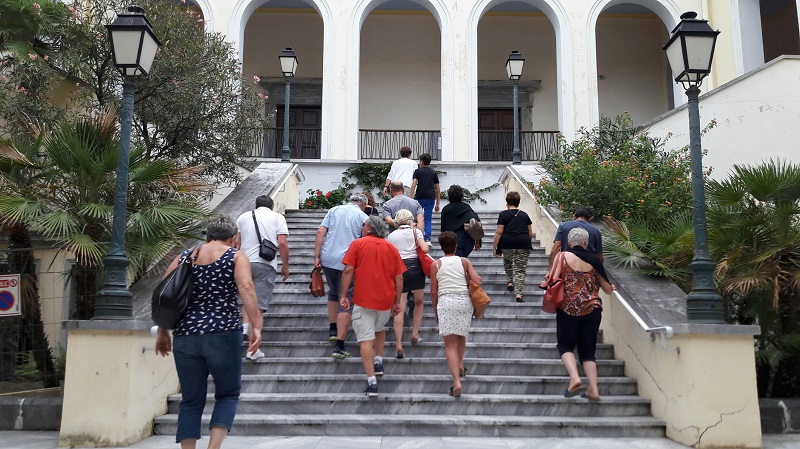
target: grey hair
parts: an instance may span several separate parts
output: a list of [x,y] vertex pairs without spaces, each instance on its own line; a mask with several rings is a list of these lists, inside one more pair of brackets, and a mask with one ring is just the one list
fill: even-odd
[[368,202],[366,195],[365,195],[361,193],[354,193],[349,198],[350,202],[354,202],[362,204],[367,204]]
[[414,220],[413,214],[409,210],[405,209],[400,209],[395,216],[395,221],[400,225],[410,225]]
[[226,215],[219,215],[210,219],[207,224],[206,237],[207,242],[215,240],[225,241],[237,234],[238,230],[236,222]]
[[381,238],[386,238],[389,233],[388,225],[380,217],[372,215],[373,216],[369,216],[365,222],[370,228],[368,234]]
[[568,235],[568,243],[569,247],[578,246],[588,246],[589,235],[587,230],[580,227],[576,227],[571,230]]

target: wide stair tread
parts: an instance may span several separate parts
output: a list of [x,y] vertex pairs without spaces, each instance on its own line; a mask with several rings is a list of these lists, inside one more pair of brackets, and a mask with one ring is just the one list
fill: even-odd
[[[384,359],[385,375],[379,378],[379,397],[370,399],[363,394],[366,383],[357,345],[350,331],[345,347],[353,356],[340,361],[330,357],[334,345],[327,340],[326,298],[311,298],[308,286],[313,260],[313,239],[326,211],[287,211],[291,260],[290,277],[286,282],[278,281],[265,321],[262,347],[266,358],[244,362],[242,392],[233,431],[240,435],[422,436],[591,437],[664,437],[666,423],[650,415],[650,400],[638,396],[636,381],[624,375],[624,363],[613,358],[614,347],[599,340],[597,363],[601,401],[562,397],[569,380],[555,346],[555,316],[541,313],[541,292],[537,286],[547,269],[548,261],[540,242],[535,241],[526,272],[525,303],[516,303],[507,287],[501,259],[493,257],[490,250],[498,211],[480,212],[486,234],[483,251],[473,251],[470,258],[483,279],[483,287],[494,300],[485,318],[473,321],[464,363],[469,373],[463,380],[463,397],[456,399],[446,394],[452,383],[426,288],[424,316],[420,333],[424,341],[411,345],[411,317],[405,318],[403,359],[395,359],[394,334],[388,322]],[[168,397],[168,413],[154,420],[156,434],[175,434],[180,394]],[[209,393],[202,420],[205,434],[214,402],[214,382],[209,378]],[[434,215],[432,256],[441,257],[442,253],[434,239],[440,226],[438,213]]]

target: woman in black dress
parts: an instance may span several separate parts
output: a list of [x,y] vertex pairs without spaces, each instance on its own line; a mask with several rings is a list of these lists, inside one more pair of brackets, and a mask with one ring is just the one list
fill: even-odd
[[508,284],[507,291],[514,291],[516,302],[523,302],[524,279],[529,256],[532,248],[531,241],[533,236],[532,223],[529,217],[525,212],[518,209],[520,202],[520,193],[511,190],[506,196],[507,209],[499,214],[493,245],[493,254],[497,257],[503,256],[503,262]]
[[480,241],[475,241],[468,235],[464,229],[464,224],[469,222],[472,217],[479,221],[481,220],[468,204],[463,202],[464,192],[462,187],[458,185],[451,185],[447,191],[449,203],[441,211],[441,232],[451,231],[455,233],[458,241],[455,255],[461,257],[468,257],[473,249],[480,250]]

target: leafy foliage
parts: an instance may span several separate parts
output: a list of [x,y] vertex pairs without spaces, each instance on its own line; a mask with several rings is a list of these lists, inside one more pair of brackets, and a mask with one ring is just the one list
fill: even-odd
[[[40,131],[33,145],[15,147],[11,142],[1,146],[6,149],[0,153],[0,181],[4,188],[0,196],[0,225],[24,227],[56,242],[64,250],[74,254],[77,262],[75,274],[81,278],[76,283],[81,308],[77,319],[91,319],[102,259],[106,253],[111,231],[112,211],[110,205],[114,200],[116,162],[119,154],[119,138],[116,126],[117,120],[113,114],[108,113],[64,123],[53,131]],[[150,161],[141,146],[131,150],[129,167],[130,175],[127,209],[126,251],[129,255],[135,280],[160,256],[190,234],[197,221],[205,215],[198,201],[209,186],[197,183],[197,173],[201,168],[182,168],[167,161]],[[13,159],[3,155],[14,155]]]
[[344,189],[338,188],[324,193],[320,190],[309,189],[307,192],[309,196],[300,205],[300,209],[329,209],[338,205],[344,204],[347,199],[347,193]]
[[[800,332],[797,325],[800,321],[800,165],[771,160],[755,166],[735,165],[730,176],[722,181],[709,181],[707,188],[708,207],[707,222],[710,255],[717,265],[715,280],[725,302],[727,317],[730,322],[761,325],[761,333],[756,340],[757,373],[760,395],[766,397],[800,397]],[[688,268],[693,252],[693,227],[688,218],[679,216],[662,226],[640,222],[624,224],[613,221],[608,222],[614,234],[607,237],[604,247],[610,259],[636,267],[650,274],[668,276],[688,291],[692,279]]]
[[[691,170],[688,148],[672,151],[664,150],[664,140],[650,137],[642,128],[633,126],[629,116],[623,114],[613,120],[605,117],[591,130],[582,129],[580,137],[570,145],[562,141],[561,151],[549,154],[541,164],[548,172],[548,177],[540,181],[538,185],[529,185],[537,200],[544,204],[558,204],[562,211],[571,211],[578,206],[590,206],[597,217],[610,216],[618,220],[628,220],[632,218],[660,223],[668,217],[691,209]],[[706,131],[715,125],[711,122]]]
[[[179,160],[184,167],[203,166],[202,176],[219,184],[228,184],[238,179],[236,166],[255,142],[255,131],[263,127],[264,95],[259,95],[253,82],[242,79],[240,66],[233,47],[221,34],[204,32],[200,11],[181,2],[145,0],[138,3],[144,7],[156,34],[162,42],[148,79],[138,79],[134,106],[133,139],[144,148],[144,156],[150,159]],[[105,26],[115,18],[109,11],[122,12],[130,4],[130,0],[74,0],[70,2],[19,0],[0,0],[0,51],[4,51],[0,60],[0,130],[11,136],[23,135],[35,125],[54,122],[75,110],[96,111],[108,107],[118,110],[122,106],[119,94],[122,82],[113,65]]]

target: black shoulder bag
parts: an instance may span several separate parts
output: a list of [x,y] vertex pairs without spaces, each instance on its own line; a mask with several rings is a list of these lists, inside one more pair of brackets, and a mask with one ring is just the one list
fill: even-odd
[[184,315],[190,302],[192,290],[192,268],[202,245],[192,249],[173,271],[168,274],[155,288],[152,296],[151,307],[151,318],[160,327],[166,329],[173,329],[178,322]]
[[266,238],[262,239],[259,228],[259,224],[257,220],[256,221],[255,211],[252,211],[252,216],[259,243],[259,256],[267,261],[271,261],[275,259],[277,250],[277,246],[272,242]]

